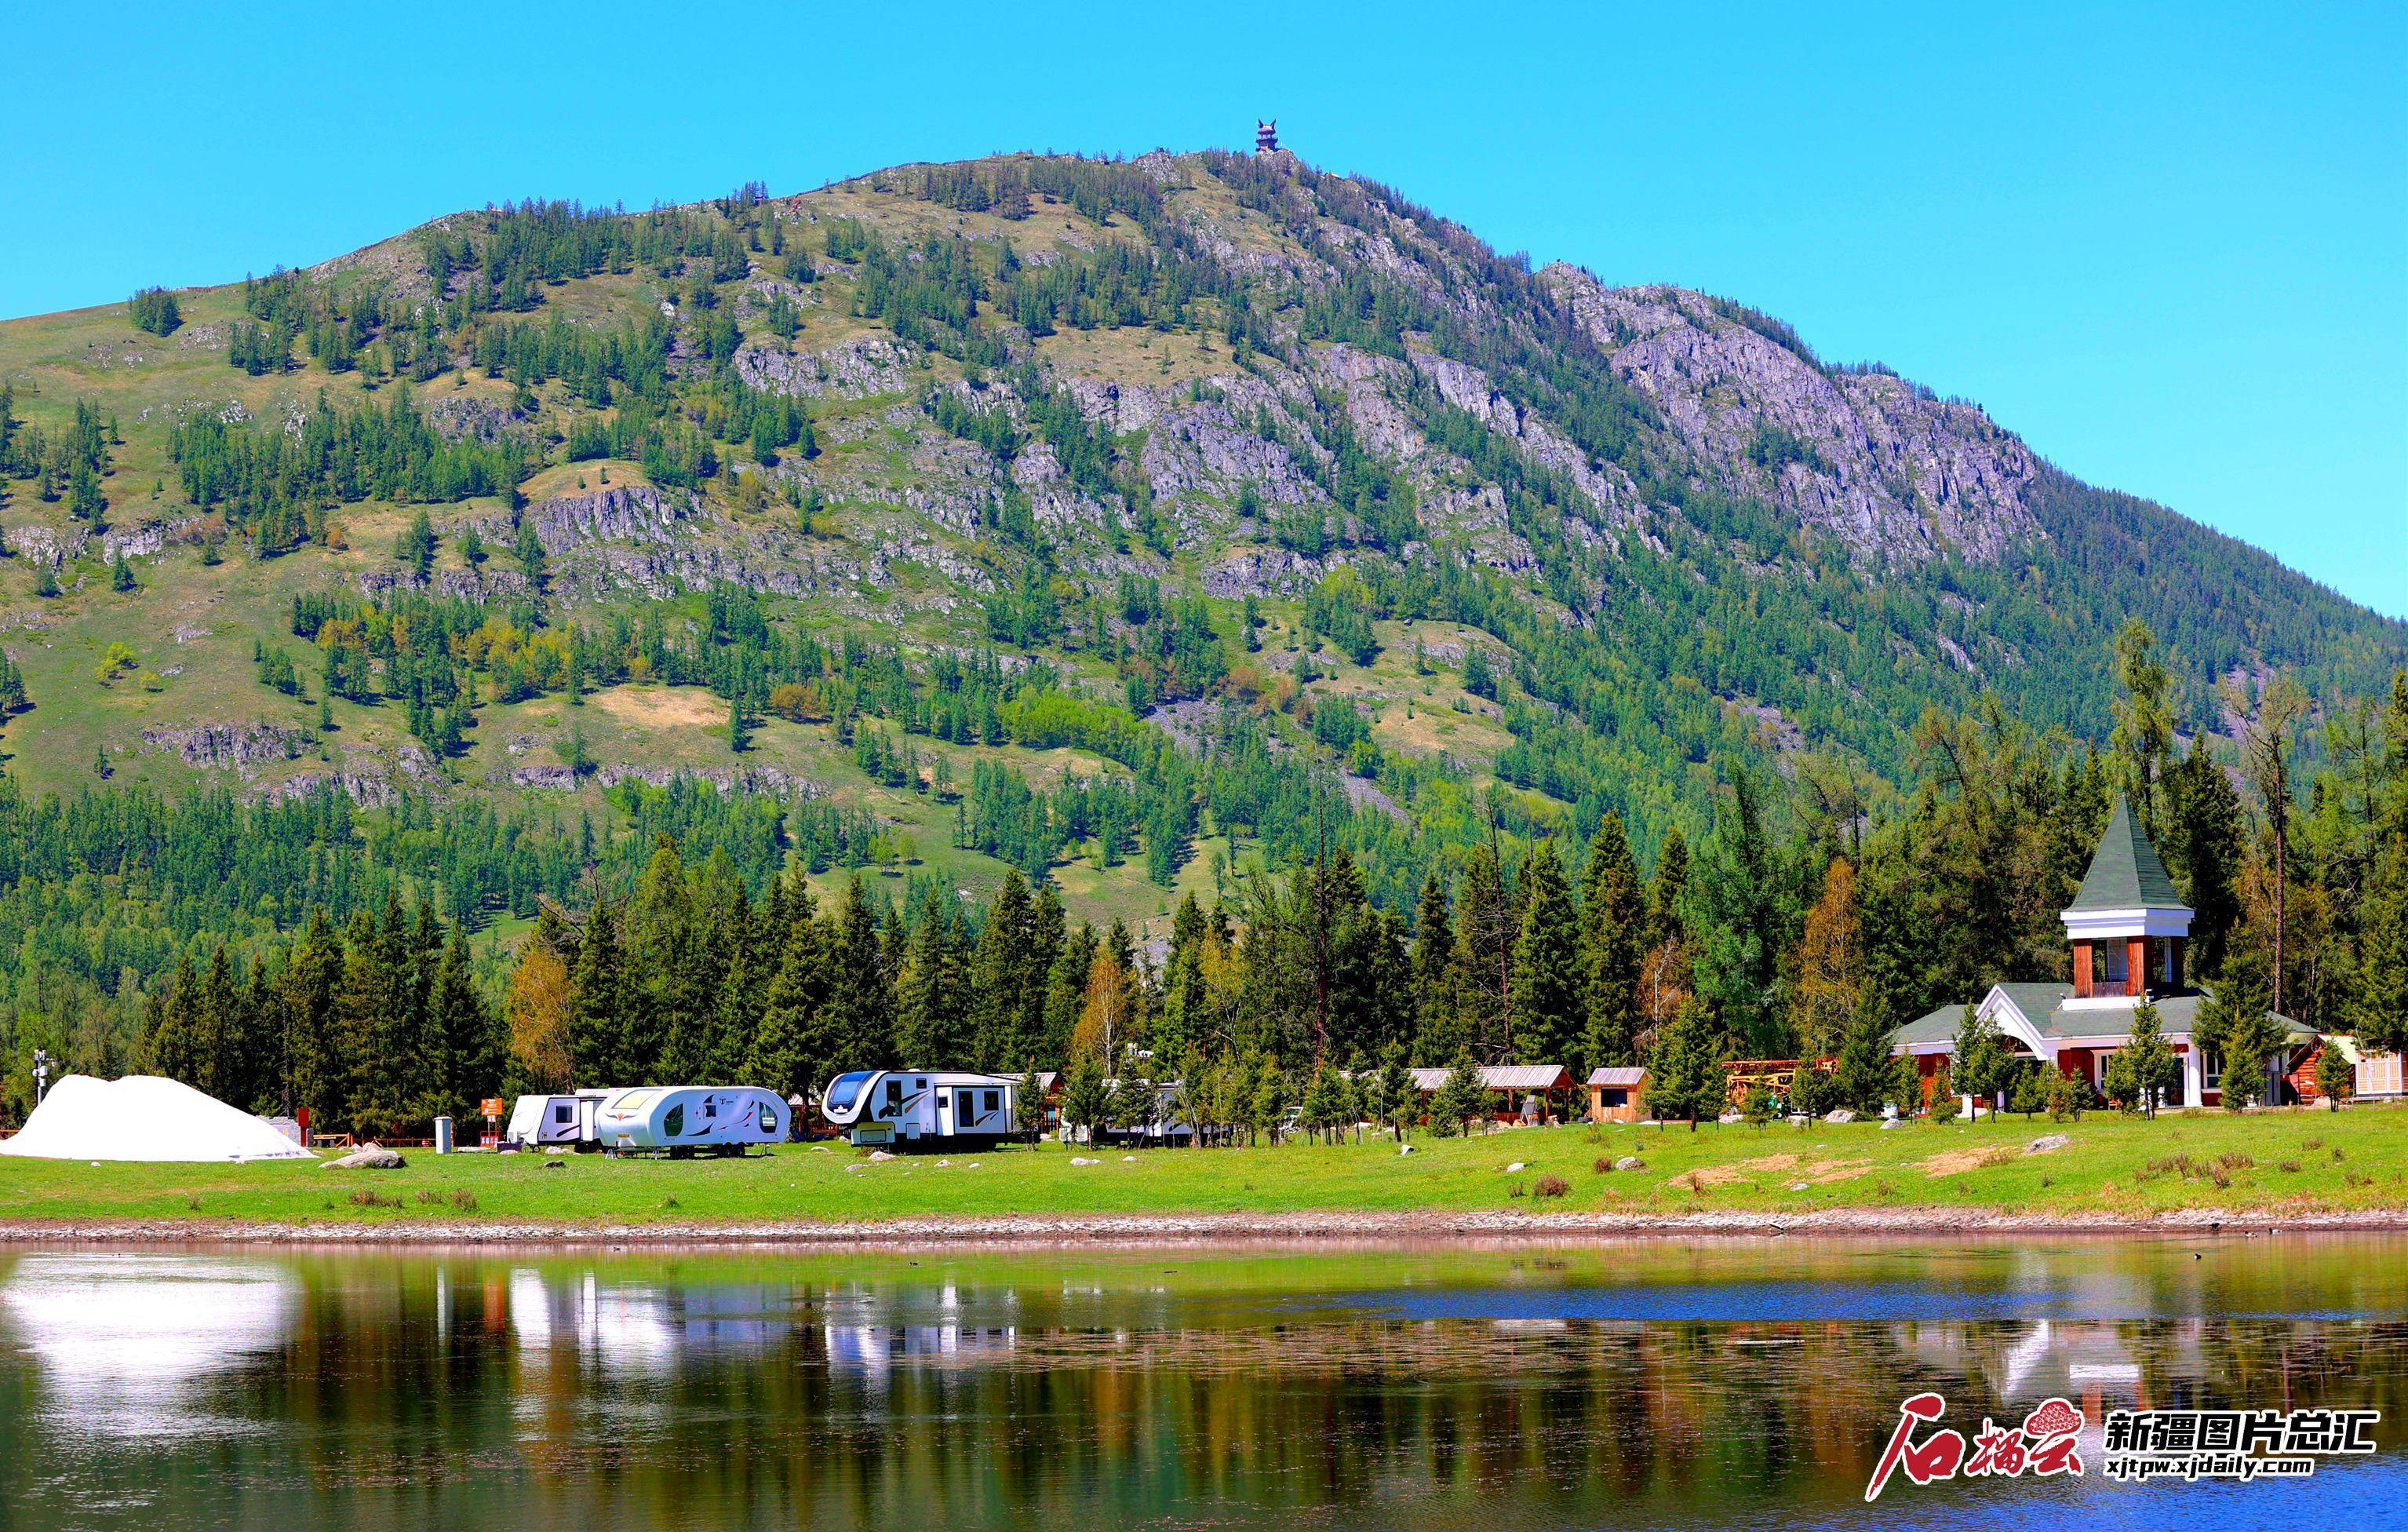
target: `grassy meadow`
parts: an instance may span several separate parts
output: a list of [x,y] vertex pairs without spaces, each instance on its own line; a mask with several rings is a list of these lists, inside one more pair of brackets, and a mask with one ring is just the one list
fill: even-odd
[[[1077,1150],[1059,1145],[875,1161],[843,1145],[788,1145],[746,1160],[679,1162],[413,1151],[402,1171],[334,1171],[297,1162],[237,1166],[98,1164],[0,1159],[0,1221],[193,1221],[197,1236],[212,1221],[343,1225],[621,1225],[844,1221],[931,1218],[1125,1216],[1360,1211],[1386,1214],[1523,1211],[1661,1217],[1704,1211],[1772,1217],[1841,1209],[2129,1218],[2208,1208],[2269,1219],[2408,1208],[2408,1110],[2165,1115],[2154,1121],[2093,1115],[2064,1124],[2012,1117],[1980,1123],[1727,1126],[1513,1128],[1462,1140],[1414,1136],[1410,1156],[1383,1137],[1329,1145],[1293,1140],[1272,1149]],[[2025,1153],[2035,1137],[2056,1132],[2071,1141],[2047,1153]],[[1633,1155],[1644,1169],[1612,1170],[1613,1161]]]

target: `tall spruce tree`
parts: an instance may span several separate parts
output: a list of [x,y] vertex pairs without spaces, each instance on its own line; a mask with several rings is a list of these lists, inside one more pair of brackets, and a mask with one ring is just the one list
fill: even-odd
[[832,931],[828,985],[836,1056],[827,1062],[831,1071],[887,1067],[894,1064],[895,1022],[892,988],[887,974],[878,916],[869,903],[863,879],[857,874],[850,879]]
[[607,903],[597,903],[589,916],[570,978],[569,1052],[575,1084],[581,1089],[640,1084],[638,1061],[629,1056],[626,1019],[625,991],[628,986],[620,947],[618,910]]
[[1701,1116],[1719,1117],[1727,1098],[1727,1076],[1721,1064],[1713,1020],[1703,1002],[1695,998],[1685,1004],[1657,1042],[1644,1095],[1648,1112],[1660,1120],[1687,1120],[1693,1134]]
[[1579,966],[1579,922],[1554,841],[1542,838],[1534,848],[1525,867],[1521,927],[1512,964],[1512,1036],[1516,1056],[1526,1062],[1560,1064],[1571,1062],[1580,1035],[1583,1005]]
[[1455,1028],[1450,985],[1455,943],[1446,892],[1438,872],[1433,868],[1424,881],[1417,903],[1410,961],[1414,1004],[1409,1050],[1426,1066],[1438,1066],[1466,1044]]
[[812,917],[807,893],[798,897],[777,975],[770,985],[747,1073],[752,1081],[786,1096],[800,1094],[816,1099],[833,1074],[844,1042],[830,1010],[827,942],[820,923]]
[[1592,839],[1580,907],[1583,1024],[1578,1058],[1581,1070],[1628,1065],[1636,1062],[1635,1038],[1639,1031],[1638,992],[1646,932],[1644,897],[1620,815],[1608,813]]

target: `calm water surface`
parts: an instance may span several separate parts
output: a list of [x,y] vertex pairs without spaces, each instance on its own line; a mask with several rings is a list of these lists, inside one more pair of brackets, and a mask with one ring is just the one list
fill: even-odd
[[[1550,1249],[597,1254],[28,1251],[0,1255],[0,1527],[880,1527],[910,1532],[1000,1527],[2110,1526],[2408,1525],[2408,1239],[2388,1236],[2058,1243],[1637,1242]],[[1901,1397],[1936,1388],[1961,1429],[2064,1395],[2098,1413],[2115,1405],[2378,1407],[2383,1453],[2285,1486],[2114,1486],[2091,1477],[1916,1488],[1899,1479],[1873,1508],[1860,1495]]]

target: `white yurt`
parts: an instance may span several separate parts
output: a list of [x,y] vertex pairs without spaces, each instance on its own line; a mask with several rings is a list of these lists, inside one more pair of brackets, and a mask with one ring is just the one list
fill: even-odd
[[159,1077],[131,1076],[111,1082],[72,1074],[55,1084],[18,1134],[0,1142],[0,1155],[63,1160],[198,1163],[315,1158],[270,1123],[179,1081]]

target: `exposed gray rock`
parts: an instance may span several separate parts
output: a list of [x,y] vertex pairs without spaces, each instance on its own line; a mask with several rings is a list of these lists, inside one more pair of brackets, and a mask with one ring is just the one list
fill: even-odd
[[179,728],[146,729],[141,735],[146,747],[173,751],[188,765],[202,768],[230,768],[248,774],[259,765],[298,758],[311,737],[299,730],[261,722],[227,722]]
[[2069,1135],[2062,1134],[2048,1134],[2036,1138],[2028,1145],[2024,1152],[2028,1155],[2049,1152],[2069,1146],[2071,1141]]
[[865,333],[818,352],[795,353],[774,343],[749,342],[737,352],[734,368],[748,385],[767,391],[809,397],[830,396],[855,400],[889,394],[910,393],[925,387],[928,379],[914,367],[915,352],[898,340]]

